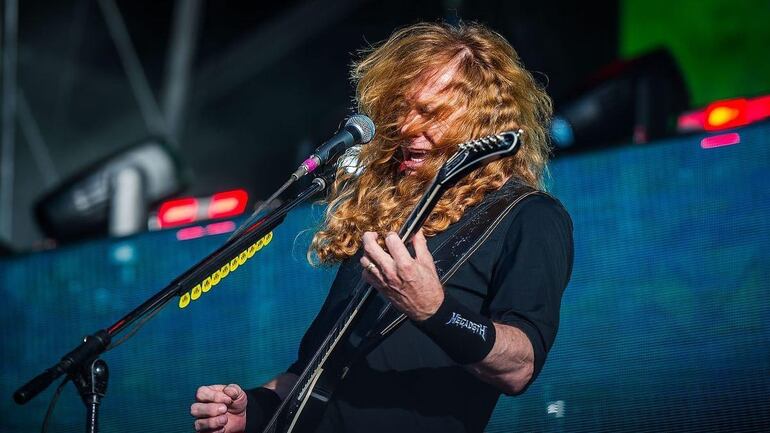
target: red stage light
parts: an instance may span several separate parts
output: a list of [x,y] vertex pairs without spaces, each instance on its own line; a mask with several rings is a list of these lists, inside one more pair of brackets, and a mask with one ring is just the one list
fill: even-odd
[[703,130],[705,122],[705,110],[700,110],[692,111],[681,114],[678,118],[677,123],[677,130],[680,132],[684,132],[699,131]]
[[770,117],[770,95],[748,99],[739,98],[714,102],[706,108],[683,113],[678,117],[677,128],[679,132],[705,131],[718,131],[747,125]]
[[746,125],[750,122],[747,117],[747,108],[748,104],[745,98],[729,100],[718,101],[711,104],[706,108],[705,117],[704,129],[708,131],[712,131],[732,128]]
[[209,235],[215,235],[232,232],[236,229],[236,224],[232,221],[223,221],[221,222],[213,223],[206,225],[206,233]]
[[159,208],[158,217],[159,223],[161,228],[166,228],[191,223],[197,220],[198,204],[198,200],[194,198],[184,198],[165,202]]
[[208,217],[211,219],[232,217],[243,213],[246,207],[248,200],[248,195],[246,191],[241,189],[214,194],[211,199],[208,209]]
[[749,122],[754,122],[765,118],[770,117],[770,95],[751,99],[748,102],[746,115]]
[[702,139],[700,144],[703,149],[708,149],[732,145],[740,143],[740,135],[737,133],[728,133],[712,136],[706,137]]
[[179,241],[185,240],[189,240],[198,238],[202,237],[206,235],[206,231],[203,227],[199,226],[192,226],[190,227],[186,227],[181,229],[177,231],[176,236]]
[[[172,200],[162,203],[158,211],[157,218],[159,229],[168,228],[192,223],[200,220],[228,218],[242,214],[245,210],[248,202],[248,194],[244,189],[235,190],[217,193],[210,197],[201,197],[197,198],[191,197]],[[214,226],[213,230],[222,233],[226,232],[226,225],[220,226]]]

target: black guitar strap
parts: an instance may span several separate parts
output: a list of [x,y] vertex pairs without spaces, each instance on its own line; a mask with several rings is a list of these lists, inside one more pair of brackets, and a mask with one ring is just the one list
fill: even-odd
[[[449,227],[453,232],[440,244],[431,249],[437,272],[442,284],[446,283],[455,273],[478,249],[489,237],[502,221],[522,200],[531,195],[543,193],[519,182],[512,180],[499,190],[493,193],[477,208],[472,210],[470,215],[456,227]],[[395,309],[382,297],[378,295],[377,302],[380,313],[373,325],[363,327],[368,330],[361,340],[357,347],[349,365],[360,359],[367,354],[398,327],[407,317]]]

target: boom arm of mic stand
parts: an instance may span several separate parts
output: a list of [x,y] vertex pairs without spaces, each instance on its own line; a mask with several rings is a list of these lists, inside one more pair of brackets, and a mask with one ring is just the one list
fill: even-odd
[[109,349],[109,344],[114,336],[136,321],[162,307],[175,297],[184,293],[198,283],[200,278],[204,277],[225,264],[247,247],[280,225],[288,212],[320,191],[326,188],[327,180],[322,177],[316,177],[311,185],[294,198],[268,214],[246,229],[241,236],[228,241],[208,256],[176,278],[167,286],[105,330],[101,330],[85,338],[81,344],[61,358],[59,362],[34,378],[18,389],[12,397],[17,404],[24,404],[48,387],[55,380],[64,374],[71,374],[82,365],[94,359]]

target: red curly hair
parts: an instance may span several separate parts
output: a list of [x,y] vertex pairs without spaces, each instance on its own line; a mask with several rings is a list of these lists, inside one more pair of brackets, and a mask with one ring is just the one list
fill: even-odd
[[[372,119],[379,129],[375,138],[361,149],[358,162],[366,169],[358,177],[340,168],[326,200],[328,204],[323,225],[313,238],[307,258],[314,264],[332,264],[352,256],[359,249],[363,231],[374,231],[382,234],[398,230],[438,169],[455,150],[459,143],[490,134],[522,128],[525,132],[521,149],[515,156],[491,163],[474,171],[445,193],[423,226],[423,232],[428,237],[440,232],[459,220],[467,208],[481,201],[487,192],[498,190],[512,175],[535,188],[542,187],[542,179],[550,151],[547,128],[552,112],[551,100],[528,71],[523,68],[515,51],[501,35],[475,23],[457,25],[420,23],[396,31],[383,43],[362,52],[362,58],[353,65],[351,76],[357,90],[358,109]],[[412,135],[436,122],[445,122],[442,135],[421,168],[412,175],[405,176],[399,171],[401,148]],[[449,65],[455,68],[451,81],[430,105],[429,113],[422,107],[415,107],[411,97],[416,87]],[[409,125],[409,131],[402,130],[407,114],[414,109],[422,110],[424,122]]]

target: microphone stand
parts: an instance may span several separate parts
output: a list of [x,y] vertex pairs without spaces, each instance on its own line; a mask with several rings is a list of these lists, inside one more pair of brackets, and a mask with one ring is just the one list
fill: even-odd
[[87,418],[86,433],[94,433],[98,432],[98,407],[107,390],[108,374],[107,364],[98,356],[113,348],[110,344],[113,338],[135,322],[143,318],[148,319],[175,297],[180,296],[189,291],[204,278],[221,267],[282,223],[287,213],[294,208],[325,188],[333,172],[328,170],[326,174],[315,178],[310,186],[293,198],[243,230],[241,235],[226,241],[223,245],[180,275],[164,288],[109,327],[85,337],[82,343],[61,358],[59,362],[41,373],[19,388],[12,397],[17,404],[24,404],[44,390],[55,380],[65,374],[74,382],[87,408]]

